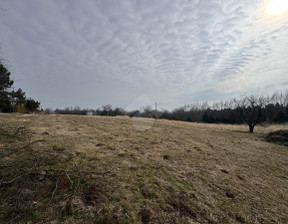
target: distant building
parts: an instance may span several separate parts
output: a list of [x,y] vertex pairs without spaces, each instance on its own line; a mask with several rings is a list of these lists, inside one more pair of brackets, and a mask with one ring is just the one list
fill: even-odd
[[86,114],[88,116],[92,116],[93,115],[93,111],[87,111]]

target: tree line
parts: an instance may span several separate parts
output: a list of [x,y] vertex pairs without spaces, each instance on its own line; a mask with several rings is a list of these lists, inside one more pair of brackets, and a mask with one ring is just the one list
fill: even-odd
[[[3,58],[0,58],[0,112],[8,113],[11,112],[30,113],[39,110],[40,104],[40,102],[36,101],[35,100],[31,98],[27,98],[24,91],[20,88],[15,91],[15,89],[13,86],[14,82],[10,77],[10,73],[7,68],[4,64],[3,62]],[[0,11],[5,9],[0,8]]]
[[183,107],[177,109],[171,112],[165,111],[160,117],[163,118],[174,120],[188,121],[193,122],[213,123],[236,124],[247,124],[249,127],[249,131],[253,133],[255,125],[262,123],[281,123],[288,122],[288,91],[284,94],[275,92],[272,96],[267,96],[265,97],[261,96],[257,97],[252,95],[248,96],[244,95],[238,99],[234,99],[227,101],[216,102],[210,106],[208,103],[187,105]]
[[256,125],[262,123],[281,123],[288,122],[288,90],[285,94],[276,92],[270,96],[261,96],[257,97],[252,95],[250,96],[245,95],[239,98],[226,101],[215,102],[211,104],[206,102],[200,103],[194,103],[183,106],[172,111],[164,110],[161,111],[155,110],[148,106],[141,110],[126,111],[122,108],[118,107],[114,109],[111,105],[103,105],[102,107],[95,110],[91,109],[82,109],[79,107],[60,109],[56,109],[54,113],[61,114],[75,114],[84,115],[88,114],[92,115],[109,116],[122,116],[154,118],[173,120],[193,122],[213,123],[236,124],[248,124],[250,132],[253,132]]
[[6,67],[4,65],[0,59],[0,112],[8,113],[11,112],[18,112],[22,113],[26,112],[27,113],[34,112],[38,110],[41,103],[30,98],[26,98],[25,92],[20,88],[16,90],[13,86],[14,82],[10,77],[10,73]]
[[[213,123],[236,124],[241,124],[246,123],[249,127],[249,131],[253,132],[256,125],[260,123],[279,123],[288,122],[288,90],[285,94],[276,92],[270,96],[250,96],[244,95],[238,99],[234,99],[227,101],[214,102],[213,104],[203,103],[194,103],[183,106],[172,111],[164,110],[154,110],[149,106],[147,106],[141,110],[126,111],[121,107],[114,108],[109,104],[103,106],[97,109],[82,109],[79,107],[60,109],[56,109],[54,113],[61,114],[96,115],[105,116],[117,116],[144,117],[193,122]],[[0,59],[0,112],[12,112],[29,113],[39,110],[40,102],[34,100],[26,97],[25,92],[20,88],[15,90],[13,86],[14,82],[10,78],[10,73]]]

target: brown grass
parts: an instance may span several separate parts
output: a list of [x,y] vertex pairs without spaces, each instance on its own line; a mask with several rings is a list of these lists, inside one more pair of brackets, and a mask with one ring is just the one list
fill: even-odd
[[[88,173],[71,195],[67,193],[70,186],[69,179],[62,175],[55,192],[55,185],[57,178],[40,187],[36,192],[32,202],[44,205],[34,208],[31,216],[27,216],[25,221],[42,222],[61,221],[65,223],[225,223],[288,223],[288,148],[263,141],[265,134],[278,129],[287,129],[288,125],[259,126],[255,128],[255,134],[249,134],[247,126],[204,124],[139,118],[84,116],[34,115],[0,115],[0,125],[5,126],[24,126],[32,132],[31,141],[42,139],[31,146],[35,152],[57,155],[59,157],[71,156],[71,161],[57,165],[63,168],[70,167],[67,171],[70,176],[73,165]],[[2,139],[0,141],[0,150],[4,150],[13,143]],[[53,206],[46,206],[51,199],[54,190]],[[1,158],[1,165],[11,158]],[[9,191],[9,187],[5,186],[5,192]],[[78,178],[71,181],[77,182]],[[30,189],[18,189],[24,191]],[[67,194],[71,196],[67,200]]]

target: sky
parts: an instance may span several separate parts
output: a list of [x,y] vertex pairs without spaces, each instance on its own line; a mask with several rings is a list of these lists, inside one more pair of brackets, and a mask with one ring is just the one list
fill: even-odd
[[134,105],[148,105],[153,106],[156,101],[159,109],[170,109],[194,102],[227,100],[244,94],[265,95],[278,91],[286,92],[288,88],[288,20],[287,0],[242,0],[108,0],[2,0],[0,4],[0,55],[9,69],[16,88],[21,88],[26,92],[26,96],[40,101],[43,108],[63,108],[73,106],[84,108],[97,108],[109,103],[115,107],[130,108]]

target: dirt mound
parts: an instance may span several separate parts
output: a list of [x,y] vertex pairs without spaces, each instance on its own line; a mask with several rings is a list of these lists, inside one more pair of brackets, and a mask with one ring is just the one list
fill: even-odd
[[267,135],[265,139],[269,142],[273,142],[274,143],[283,145],[288,146],[288,130],[277,130],[279,131],[271,132]]

